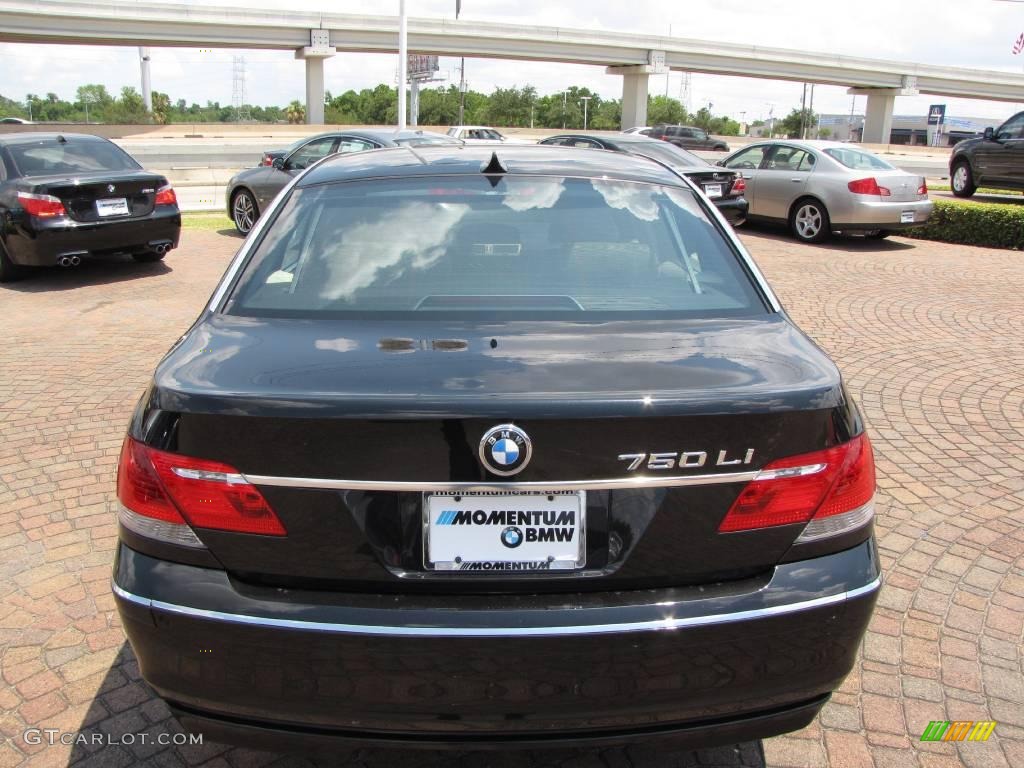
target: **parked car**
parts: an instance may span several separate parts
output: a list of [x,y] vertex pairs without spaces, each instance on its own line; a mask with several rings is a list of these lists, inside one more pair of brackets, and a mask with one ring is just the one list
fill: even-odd
[[32,122],[28,120],[22,118],[16,117],[4,117],[0,119],[0,124],[12,124],[21,125],[32,124]]
[[336,153],[349,153],[385,147],[443,144],[457,145],[461,142],[441,134],[417,130],[368,129],[327,132],[299,140],[285,150],[264,152],[260,167],[243,170],[230,179],[226,188],[227,213],[241,234],[247,234],[255,224],[261,213],[282,188],[286,186],[296,174],[323,157]]
[[456,126],[448,129],[447,133],[449,137],[463,141],[469,144],[531,144],[531,142],[508,138],[492,127],[482,126]]
[[970,197],[981,186],[1024,190],[1024,112],[1020,112],[1009,119],[997,129],[987,128],[982,137],[958,142],[952,150],[949,166],[952,191],[958,197]]
[[740,172],[724,170],[674,145],[652,139],[642,135],[621,133],[617,134],[563,134],[544,139],[539,144],[605,149],[650,157],[671,167],[692,180],[715,204],[732,226],[741,225],[747,216],[748,204],[744,197],[745,181]]
[[602,744],[670,738],[693,745],[759,739],[806,726],[853,667],[880,585],[880,561],[872,530],[875,469],[863,422],[833,362],[792,323],[732,230],[714,225],[711,204],[669,168],[626,153],[543,146],[424,147],[335,155],[300,174],[266,211],[262,236],[245,241],[200,317],[161,362],[129,425],[118,468],[119,536],[112,591],[143,677],[167,702],[186,729],[253,748],[364,743],[466,748]]
[[650,126],[636,126],[623,130],[622,133],[627,134],[636,134],[649,135],[651,128]]
[[143,170],[133,158],[109,140],[91,135],[46,133],[0,133],[0,283],[23,277],[26,267],[60,266],[71,267],[98,256],[125,253],[142,263],[160,260],[178,244],[181,222],[175,192],[164,176]]
[[807,242],[819,242],[828,238],[833,231],[858,232],[872,238],[883,238],[894,232],[925,223],[933,210],[924,178],[898,169],[873,153],[846,143],[826,141],[772,140],[748,145],[717,162],[723,167],[742,172],[746,182],[745,195],[749,204],[748,219],[787,223],[796,239]]
[[647,134],[652,138],[664,141],[686,149],[700,149],[716,151],[728,151],[729,147],[724,141],[712,137],[703,129],[693,126],[659,124],[650,129]]

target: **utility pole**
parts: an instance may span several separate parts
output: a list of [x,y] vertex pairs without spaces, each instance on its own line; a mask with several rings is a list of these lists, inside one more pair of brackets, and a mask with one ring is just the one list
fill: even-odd
[[586,131],[587,129],[588,101],[593,97],[589,96],[583,96],[579,98],[584,102],[584,113],[583,130]]
[[405,0],[399,0],[399,49],[397,127],[399,131],[405,130],[407,118],[406,111],[406,87],[408,62],[407,37],[407,25],[406,4]]
[[562,91],[563,99],[563,122],[562,129],[565,130],[566,128],[566,115],[567,105],[566,100],[568,91]]
[[[814,113],[814,84],[812,83],[810,87],[810,92],[808,112],[808,118],[812,117]],[[817,139],[818,137],[818,130],[816,129],[814,138]],[[820,118],[819,120],[819,128],[820,126]]]
[[807,88],[807,83],[803,83],[803,89],[801,105],[800,124],[800,139],[806,139],[806,110]]
[[[460,79],[459,90],[460,96],[457,125],[462,126],[464,122],[464,113],[466,86],[465,81],[465,57],[462,56],[460,66]],[[461,0],[456,0],[456,10],[455,19],[458,20],[461,9]]]

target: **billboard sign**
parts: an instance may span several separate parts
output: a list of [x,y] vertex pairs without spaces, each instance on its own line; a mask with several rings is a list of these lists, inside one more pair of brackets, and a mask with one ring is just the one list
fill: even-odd
[[931,105],[929,108],[927,124],[930,126],[935,125],[940,125],[944,124],[946,105],[942,104],[937,105]]
[[412,79],[430,79],[439,69],[438,56],[434,55],[412,54],[408,54],[408,76]]

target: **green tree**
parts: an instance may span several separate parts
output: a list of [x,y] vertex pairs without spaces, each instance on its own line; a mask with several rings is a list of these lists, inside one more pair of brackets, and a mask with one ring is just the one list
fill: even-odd
[[306,116],[306,111],[304,106],[297,100],[293,100],[286,109],[286,117],[289,124],[300,124],[305,122]]
[[817,115],[808,109],[802,110],[798,108],[794,108],[784,119],[778,122],[777,127],[777,131],[782,132],[789,138],[797,138],[801,136],[802,126],[806,126],[808,132],[813,132],[817,119]]
[[660,95],[648,98],[648,123],[653,126],[660,123],[669,124],[683,124],[689,122],[689,116],[681,103],[676,99]]
[[166,94],[156,91],[152,91],[152,114],[154,122],[161,125],[166,124],[170,121],[171,115],[171,108],[170,97]]

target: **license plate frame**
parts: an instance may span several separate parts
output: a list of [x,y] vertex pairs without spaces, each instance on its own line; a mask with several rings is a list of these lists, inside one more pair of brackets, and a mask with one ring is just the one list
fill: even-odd
[[910,223],[914,223],[915,219],[915,214],[913,210],[907,211],[906,210],[901,212],[900,217],[900,223],[905,224]]
[[98,198],[95,202],[96,210],[99,217],[104,218],[130,215],[130,211],[126,197],[118,197],[116,198]]
[[[586,491],[534,491],[457,491],[423,492],[422,501],[423,566],[430,572],[455,572],[475,575],[496,573],[519,574],[578,571],[586,566]],[[547,538],[562,535],[553,532],[574,529],[567,540],[554,541]],[[473,513],[483,512],[487,522],[481,522],[479,513],[473,522]],[[507,535],[510,541],[520,538],[519,544],[504,543],[503,538]],[[572,513],[570,526],[562,513]],[[531,535],[545,537],[544,541],[530,540]],[[465,512],[470,513],[470,522],[466,521]],[[529,513],[525,520],[520,513]]]
[[719,198],[723,196],[723,185],[719,183],[714,184],[706,184],[703,186],[704,192],[708,198],[713,199]]

